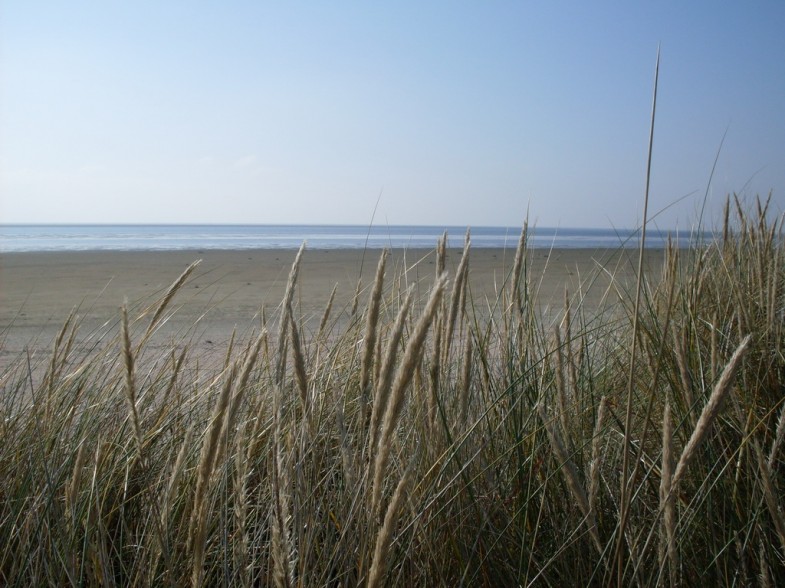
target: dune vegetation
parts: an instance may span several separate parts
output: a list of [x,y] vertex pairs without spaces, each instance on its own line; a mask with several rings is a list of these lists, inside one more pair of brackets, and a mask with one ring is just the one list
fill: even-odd
[[469,284],[471,247],[468,235],[461,262],[447,275],[444,242],[436,246],[436,275],[422,288],[380,260],[374,283],[359,291],[355,308],[333,309],[329,291],[318,328],[307,328],[295,302],[301,251],[292,267],[285,297],[257,334],[234,337],[225,350],[222,368],[206,369],[188,341],[156,341],[192,265],[158,301],[133,316],[123,307],[111,336],[84,348],[75,316],[68,317],[44,364],[21,356],[0,374],[0,578],[4,586],[65,585],[485,586],[568,585],[785,585],[785,287],[785,256],[781,218],[771,219],[766,200],[750,211],[731,198],[715,240],[694,242],[689,249],[669,248],[655,280],[642,272],[639,290],[617,282],[601,309],[584,310],[579,293],[566,293],[560,316],[545,318],[534,302],[524,228],[511,272],[495,300],[475,299]]

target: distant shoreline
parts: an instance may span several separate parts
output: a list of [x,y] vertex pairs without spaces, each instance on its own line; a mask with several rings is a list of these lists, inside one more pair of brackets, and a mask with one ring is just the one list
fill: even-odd
[[[468,227],[456,226],[434,226],[282,225],[0,225],[0,252],[29,251],[185,251],[278,250],[297,249],[304,241],[311,250],[339,250],[420,249],[434,249],[439,239],[446,233],[449,248],[462,248]],[[526,245],[532,249],[583,249],[587,248],[626,249],[639,247],[639,232],[634,230],[529,227]],[[472,249],[516,248],[523,228],[501,227],[471,227]],[[655,230],[649,230],[645,247],[657,249],[666,246],[671,236],[676,247],[687,247],[694,244],[694,235]],[[709,240],[711,233],[701,233],[700,238]]]

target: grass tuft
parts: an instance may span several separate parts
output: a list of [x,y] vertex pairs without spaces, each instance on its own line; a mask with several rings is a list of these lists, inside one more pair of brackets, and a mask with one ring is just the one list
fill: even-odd
[[739,199],[729,197],[718,239],[662,252],[662,271],[638,272],[640,286],[617,279],[612,264],[596,268],[612,280],[600,308],[585,309],[582,300],[594,277],[582,276],[577,293],[546,307],[534,296],[538,279],[529,271],[526,229],[495,299],[479,300],[471,290],[468,236],[450,281],[445,237],[433,255],[439,275],[422,278],[381,263],[366,303],[331,319],[332,294],[316,333],[309,333],[295,298],[303,249],[296,255],[279,315],[278,332],[233,336],[216,367],[207,369],[192,341],[164,342],[158,328],[194,266],[135,318],[124,306],[115,331],[82,354],[75,314],[69,315],[43,361],[39,351],[23,356],[0,374],[0,585],[58,585],[599,585],[785,584],[785,521],[781,498],[785,489],[785,254],[781,218],[773,219],[766,199],[746,211]]

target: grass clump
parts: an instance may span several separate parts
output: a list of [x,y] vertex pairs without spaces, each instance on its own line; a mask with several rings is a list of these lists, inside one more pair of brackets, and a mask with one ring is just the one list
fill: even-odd
[[[495,300],[475,300],[470,285],[469,234],[453,279],[446,274],[444,241],[437,248],[437,274],[424,290],[390,271],[382,254],[365,308],[360,303],[348,314],[332,313],[334,289],[315,334],[305,331],[295,300],[302,249],[293,265],[283,302],[258,334],[230,340],[222,367],[207,371],[184,341],[163,352],[148,347],[166,307],[193,270],[192,265],[154,305],[134,321],[124,307],[115,339],[77,354],[78,324],[69,316],[38,379],[24,357],[0,374],[0,545],[0,583],[7,586],[60,585],[582,585],[616,583],[644,585],[785,583],[785,516],[783,512],[785,409],[785,268],[781,219],[770,221],[765,201],[749,214],[729,200],[721,238],[663,252],[663,270],[656,282],[643,277],[640,300],[621,282],[600,310],[586,311],[579,298],[566,295],[563,311],[546,319],[535,304],[524,229],[510,274]],[[625,525],[621,525],[621,487],[627,488]],[[630,366],[632,337],[641,352]],[[627,481],[621,479],[625,459],[630,464]]]

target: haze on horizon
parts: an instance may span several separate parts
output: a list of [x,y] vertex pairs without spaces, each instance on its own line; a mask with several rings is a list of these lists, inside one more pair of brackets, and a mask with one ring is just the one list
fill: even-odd
[[376,223],[493,226],[519,226],[526,216],[543,227],[634,227],[641,221],[654,64],[658,42],[662,49],[650,206],[660,228],[684,228],[696,219],[707,193],[707,220],[716,221],[727,193],[737,193],[746,201],[773,191],[774,213],[785,210],[785,3],[775,0],[738,3],[509,2],[361,3],[165,2],[31,2],[0,4],[0,223],[227,223],[368,224],[379,200]]

